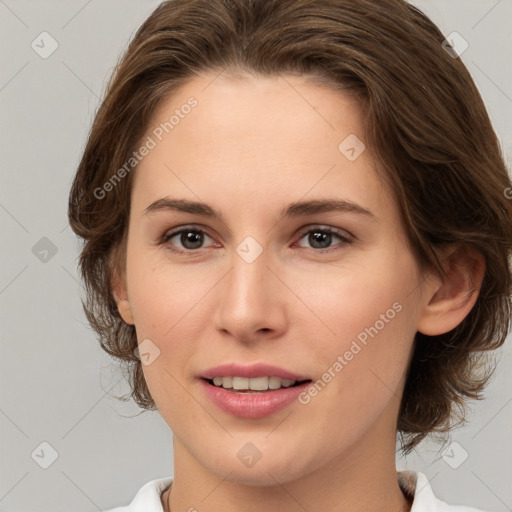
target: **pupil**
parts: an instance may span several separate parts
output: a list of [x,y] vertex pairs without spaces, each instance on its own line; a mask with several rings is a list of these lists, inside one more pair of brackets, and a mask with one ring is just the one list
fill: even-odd
[[[186,232],[182,233],[181,241],[184,246],[185,247],[189,249],[196,249],[200,247],[202,243],[202,236],[200,233],[196,232],[188,231],[190,232]],[[188,246],[188,244],[192,244],[192,247]]]
[[[320,232],[313,232],[310,236],[310,242],[312,247],[317,248],[326,248],[322,246],[322,242],[330,242],[331,240],[331,235],[330,233]],[[320,243],[320,247],[316,245]],[[329,243],[327,243],[328,247]]]

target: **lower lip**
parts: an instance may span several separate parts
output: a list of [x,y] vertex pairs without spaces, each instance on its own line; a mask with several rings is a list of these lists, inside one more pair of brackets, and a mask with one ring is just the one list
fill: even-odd
[[208,397],[222,410],[227,413],[238,417],[247,418],[261,418],[272,414],[284,408],[292,403],[312,382],[306,382],[292,387],[253,393],[247,392],[240,393],[232,391],[210,384],[205,379],[201,379],[201,384]]

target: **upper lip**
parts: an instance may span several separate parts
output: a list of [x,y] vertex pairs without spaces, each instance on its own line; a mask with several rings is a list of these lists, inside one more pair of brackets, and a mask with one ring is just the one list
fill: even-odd
[[266,376],[270,377],[272,376],[297,381],[310,380],[308,376],[300,375],[277,366],[264,363],[257,363],[248,365],[244,365],[237,363],[227,363],[206,370],[201,374],[201,378],[210,379],[217,377],[236,376],[250,378],[254,378]]

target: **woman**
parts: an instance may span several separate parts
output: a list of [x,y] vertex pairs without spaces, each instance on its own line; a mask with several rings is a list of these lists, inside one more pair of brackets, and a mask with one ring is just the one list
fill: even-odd
[[70,195],[69,215],[72,228],[85,242],[79,263],[87,290],[86,313],[105,350],[129,365],[133,399],[144,409],[157,409],[174,433],[174,477],[147,482],[129,506],[114,511],[370,511],[476,510],[468,507],[449,507],[434,496],[423,473],[395,471],[395,443],[398,435],[403,453],[409,453],[426,435],[448,431],[462,416],[466,399],[479,397],[493,369],[481,355],[504,344],[510,319],[512,211],[505,192],[511,186],[495,133],[477,89],[457,53],[456,42],[448,40],[423,13],[401,0],[172,0],[161,4],[139,29],[116,70],[94,122]]

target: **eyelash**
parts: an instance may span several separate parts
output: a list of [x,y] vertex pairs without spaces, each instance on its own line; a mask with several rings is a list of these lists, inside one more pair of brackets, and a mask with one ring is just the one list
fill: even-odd
[[[195,226],[186,226],[171,232],[165,233],[159,243],[159,245],[167,244],[172,252],[180,254],[193,254],[198,251],[200,251],[205,248],[191,249],[177,249],[170,244],[168,244],[169,240],[178,235],[191,232],[204,234],[211,238],[212,238],[205,230]],[[334,235],[341,240],[341,244],[337,245],[348,245],[353,243],[353,239],[350,237],[345,235],[340,231],[336,229],[319,225],[310,227],[307,230],[301,231],[299,241],[305,236],[313,232],[319,232]],[[303,248],[316,253],[330,253],[337,250],[341,250],[342,247],[338,247],[334,246],[334,248],[321,249],[309,248]]]

